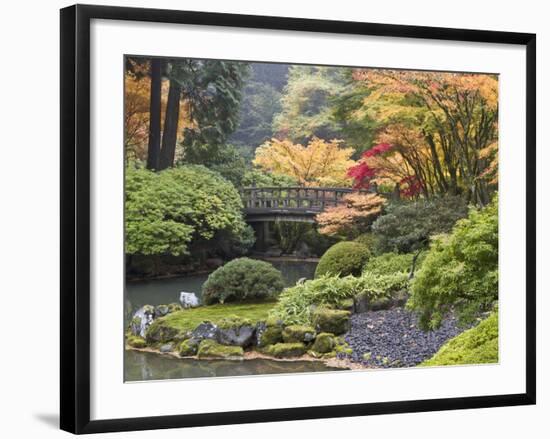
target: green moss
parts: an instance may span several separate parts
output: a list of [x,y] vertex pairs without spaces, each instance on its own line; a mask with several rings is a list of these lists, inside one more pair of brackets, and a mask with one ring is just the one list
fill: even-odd
[[371,256],[371,252],[368,247],[358,242],[348,241],[344,241],[336,244],[327,250],[322,256],[316,269],[315,276],[317,278],[323,275],[330,275],[343,276],[352,275],[356,276],[360,275],[364,266]]
[[175,328],[178,332],[191,331],[201,323],[205,321],[209,321],[217,325],[221,324],[225,320],[230,316],[233,318],[245,319],[254,324],[257,322],[266,320],[269,312],[275,304],[274,302],[263,302],[259,303],[219,304],[208,306],[204,306],[177,311],[167,315],[154,321],[152,326],[157,324],[171,328]]
[[305,354],[306,350],[306,346],[302,343],[278,343],[273,345],[270,345],[263,349],[263,352],[268,355],[278,358],[297,357]]
[[282,332],[283,331],[281,326],[267,326],[265,330],[260,334],[258,341],[258,346],[263,347],[281,342],[283,341]]
[[185,340],[179,344],[178,349],[178,354],[183,357],[186,356],[191,356],[196,354],[198,349],[198,343],[194,341],[189,340]]
[[453,338],[443,345],[437,353],[431,358],[423,362],[420,366],[437,366],[450,365],[471,364],[494,363],[498,362],[498,312],[493,312],[490,316],[474,327]]
[[198,348],[197,355],[199,359],[219,358],[224,359],[242,358],[244,354],[243,348],[239,346],[228,346],[219,344],[213,340],[202,340]]
[[282,336],[285,343],[289,343],[310,342],[314,340],[316,333],[314,328],[310,326],[300,325],[292,325],[285,327],[282,333]]
[[313,312],[312,319],[313,324],[318,331],[333,333],[337,335],[342,334],[348,331],[350,323],[350,312],[343,310],[334,310],[320,307]]
[[333,334],[327,333],[321,333],[317,335],[317,336],[313,344],[311,349],[315,352],[321,354],[325,354],[330,352],[334,350],[336,343]]
[[232,315],[227,317],[220,320],[217,324],[218,327],[222,329],[227,329],[238,328],[244,326],[252,326],[256,324],[249,319],[241,316],[236,315]]
[[146,342],[142,337],[131,335],[127,335],[126,342],[129,346],[136,348],[142,348],[146,347],[147,343]]
[[165,321],[164,318],[165,317],[154,320],[152,324],[147,328],[145,336],[146,340],[148,344],[165,343],[175,339],[181,331],[178,328],[170,325]]

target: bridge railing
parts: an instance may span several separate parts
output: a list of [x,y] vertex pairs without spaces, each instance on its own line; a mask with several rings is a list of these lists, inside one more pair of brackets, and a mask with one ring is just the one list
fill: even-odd
[[320,212],[329,207],[333,207],[342,203],[345,195],[351,193],[352,189],[347,188],[293,187],[245,187],[240,190],[245,210],[250,211],[259,210],[303,210]]

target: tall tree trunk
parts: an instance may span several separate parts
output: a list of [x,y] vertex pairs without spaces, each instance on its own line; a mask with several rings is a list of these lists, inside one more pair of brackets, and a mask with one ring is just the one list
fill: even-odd
[[181,86],[176,80],[170,80],[170,84],[166,109],[163,134],[162,139],[162,147],[160,156],[159,169],[161,170],[173,166],[175,158],[175,151],[176,147],[178,123],[180,106]]
[[149,126],[148,152],[147,159],[147,169],[156,170],[159,168],[159,163],[161,136],[161,60],[157,58],[151,60],[150,72],[151,78],[150,103]]

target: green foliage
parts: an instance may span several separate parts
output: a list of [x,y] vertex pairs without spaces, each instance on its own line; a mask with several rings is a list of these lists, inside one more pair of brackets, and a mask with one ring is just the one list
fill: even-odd
[[385,275],[397,273],[404,273],[409,274],[412,266],[413,260],[415,255],[411,253],[405,254],[399,254],[390,252],[371,258],[365,266],[364,270],[376,275]]
[[372,255],[376,255],[380,246],[379,243],[380,240],[378,236],[372,233],[362,233],[353,240],[369,248]]
[[312,227],[310,224],[302,222],[288,221],[275,221],[273,229],[275,239],[283,254],[290,254],[294,252],[304,236]]
[[174,78],[181,84],[183,94],[194,122],[193,126],[184,129],[184,154],[188,163],[203,163],[209,155],[215,153],[217,148],[224,144],[229,134],[233,133],[237,127],[239,116],[239,110],[244,82],[249,73],[249,63],[213,60],[185,59],[173,64],[177,67],[177,71],[173,73]]
[[213,272],[208,278],[204,285],[202,290],[204,303],[208,304],[250,300],[255,299],[269,299],[274,298],[283,290],[284,282],[281,273],[270,264],[266,262],[245,258],[240,258],[231,261]]
[[425,199],[409,202],[402,201],[390,203],[386,208],[386,212],[373,223],[372,230],[379,238],[379,252],[395,251],[402,253],[408,253],[427,246],[431,235],[449,232],[457,221],[467,215],[467,209],[466,205],[461,197],[446,196],[442,198]]
[[[187,156],[184,162],[203,165],[212,170],[218,173],[223,177],[228,180],[236,187],[242,187],[246,167],[246,161],[238,148],[230,144],[227,144],[222,147],[216,148],[211,152],[205,152],[205,154],[193,157]],[[211,149],[207,147],[207,151]]]
[[289,176],[278,174],[273,174],[262,171],[258,169],[252,169],[246,171],[243,177],[242,185],[245,187],[288,187],[297,186],[297,180]]
[[252,80],[248,82],[243,91],[243,98],[240,110],[240,121],[237,130],[231,135],[231,140],[249,146],[253,149],[268,140],[273,136],[272,121],[274,116],[281,111],[281,93],[269,84]]
[[443,345],[437,353],[431,358],[423,362],[420,366],[439,366],[469,364],[498,363],[498,312],[494,311],[486,319],[480,322],[477,326],[466,331],[453,338]]
[[286,324],[312,324],[312,306],[338,307],[345,300],[361,295],[366,295],[370,300],[374,300],[386,297],[406,287],[408,282],[408,273],[396,273],[389,275],[377,275],[366,272],[359,277],[349,276],[339,278],[339,277],[324,275],[318,278],[299,283],[293,287],[285,289],[279,297],[277,303],[270,313],[271,318],[282,320]]
[[202,166],[185,165],[156,173],[142,168],[131,166],[126,168],[125,206],[126,212],[126,254],[156,255],[165,254],[175,255],[188,254],[190,245],[194,240],[210,241],[219,234],[239,243],[242,235],[246,235],[248,227],[242,217],[242,202],[236,189],[218,174]]
[[331,99],[337,96],[349,79],[346,69],[330,67],[292,65],[289,70],[288,81],[281,101],[283,110],[275,116],[273,123],[274,131],[281,133],[294,142],[303,143],[315,136],[327,140],[338,138],[342,127],[332,116],[332,106]]
[[354,275],[359,275],[365,264],[369,259],[371,255],[370,250],[365,246],[357,242],[339,242],[327,250],[322,256],[316,269],[315,277],[319,277],[326,274],[339,276]]
[[420,322],[425,327],[437,327],[445,313],[452,308],[457,311],[462,321],[469,322],[481,311],[489,309],[498,297],[498,200],[496,197],[491,204],[482,210],[471,209],[468,218],[458,221],[450,235],[438,236],[433,242],[421,268],[417,273],[412,283],[412,294],[407,305],[421,314]]

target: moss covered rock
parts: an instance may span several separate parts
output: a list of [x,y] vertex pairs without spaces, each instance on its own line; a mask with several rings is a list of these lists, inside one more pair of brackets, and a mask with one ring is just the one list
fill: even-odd
[[247,347],[253,343],[256,329],[256,325],[249,319],[240,317],[235,315],[223,319],[218,323],[217,340],[220,344]]
[[319,354],[325,354],[330,352],[334,349],[336,345],[333,334],[329,333],[321,333],[317,335],[311,349],[311,350]]
[[145,338],[148,344],[165,343],[173,340],[177,338],[180,334],[178,329],[168,323],[161,318],[153,321],[153,322],[147,329],[145,334]]
[[348,331],[350,327],[350,312],[345,310],[335,310],[327,308],[321,308],[321,307],[314,310],[312,317],[312,323],[318,331],[331,333],[338,335],[342,334]]
[[283,331],[282,327],[278,326],[267,326],[258,331],[257,344],[259,347],[263,347],[274,344],[279,343],[283,341],[282,333]]
[[291,325],[284,328],[282,332],[282,338],[285,343],[298,343],[303,342],[308,343],[314,340],[316,335],[316,331],[313,327],[304,325]]
[[199,343],[199,341],[195,339],[187,339],[189,340],[185,340],[179,344],[178,349],[178,354],[183,357],[188,356],[192,356],[196,354],[198,349]]
[[239,346],[228,346],[220,344],[211,339],[207,339],[200,342],[197,353],[198,359],[212,359],[216,358],[221,359],[241,359],[244,354],[243,348]]
[[142,348],[146,347],[147,344],[145,340],[141,337],[132,335],[128,335],[126,339],[126,343],[130,346],[136,348]]
[[263,349],[263,352],[268,355],[278,358],[285,358],[296,357],[301,356],[306,353],[306,347],[304,343],[279,343],[270,345]]
[[498,312],[493,312],[490,316],[474,327],[453,338],[443,345],[437,353],[431,358],[423,362],[420,366],[438,366],[468,364],[498,363]]

